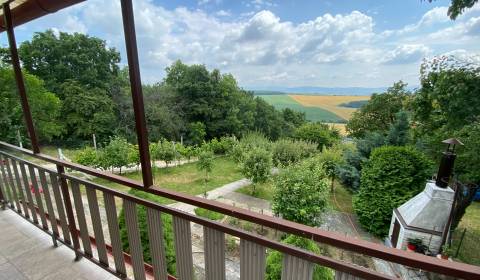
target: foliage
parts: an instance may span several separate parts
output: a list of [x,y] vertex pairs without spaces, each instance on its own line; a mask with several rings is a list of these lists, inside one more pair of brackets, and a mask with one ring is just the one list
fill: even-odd
[[196,215],[202,217],[212,220],[219,220],[223,219],[225,215],[214,211],[202,208],[195,208],[194,211]]
[[165,162],[167,167],[168,167],[169,162],[170,163],[174,160],[176,156],[176,152],[175,147],[173,143],[165,139],[162,139],[164,140],[158,142],[158,146],[156,151],[157,153],[156,159],[157,158]]
[[299,164],[291,166],[283,171],[275,177],[274,181],[275,189],[272,207],[275,214],[279,215],[285,219],[311,226],[317,226],[321,224],[320,216],[328,208],[328,188],[325,171],[322,165],[318,163],[315,159],[309,159]]
[[115,117],[113,103],[105,91],[98,88],[92,89],[88,89],[75,81],[69,81],[60,85],[59,91],[63,97],[62,116],[66,130],[64,136],[71,141],[75,141],[92,138],[92,134],[96,134],[98,140],[105,139],[114,134]]
[[[271,280],[281,280],[281,275],[283,263],[283,254],[277,251],[271,250],[267,256],[266,273],[266,279]],[[308,251],[317,254],[321,254],[321,251],[317,244],[311,240],[293,235],[290,235],[284,239],[282,243],[294,246]],[[315,265],[312,279],[317,280],[334,280],[334,271],[326,267]]]
[[206,197],[207,193],[207,190],[206,192],[208,177],[209,173],[211,173],[214,165],[214,156],[212,151],[205,149],[206,150],[201,150],[198,155],[197,168],[198,170],[206,172],[205,173],[204,181],[205,185],[205,190],[204,194]]
[[[61,102],[53,93],[49,92],[45,89],[43,81],[32,75],[25,73],[24,80],[28,99],[32,116],[40,142],[49,141],[54,137],[59,136],[63,130],[63,126],[58,120],[60,117]],[[14,76],[13,71],[7,68],[0,68],[0,138],[4,141],[12,143],[17,143],[17,129],[22,136],[22,141],[26,140],[26,132],[21,105]]]
[[129,165],[133,165],[138,167],[140,164],[140,157],[138,145],[133,145],[129,144],[129,148],[127,156],[127,161]]
[[272,166],[272,157],[270,152],[260,148],[255,148],[248,152],[245,156],[241,164],[241,168],[242,174],[252,181],[254,186],[259,183],[264,183],[269,179]]
[[98,167],[98,158],[97,151],[96,151],[92,148],[88,146],[82,150],[76,153],[74,160],[75,162],[85,166],[96,167]]
[[189,130],[188,135],[188,142],[193,145],[197,145],[202,143],[204,140],[206,135],[205,126],[202,122],[194,122],[189,124],[188,129]]
[[315,143],[317,144],[319,149],[321,150],[325,147],[329,147],[336,143],[338,143],[340,139],[340,135],[339,131],[334,128],[319,122],[314,123],[307,123],[297,128],[295,134],[295,138],[298,139]]
[[417,145],[433,159],[438,160],[439,155],[438,151],[444,150],[444,145],[440,141],[453,137],[457,137],[463,142],[469,142],[465,147],[458,149],[458,157],[456,164],[455,171],[465,183],[480,184],[480,176],[477,157],[478,137],[478,125],[480,118],[480,113],[477,109],[480,105],[480,66],[466,62],[453,56],[442,56],[423,63],[421,67],[421,87],[417,92],[412,103],[414,135]]
[[[166,214],[161,214],[161,218],[163,227],[163,237],[165,248],[165,252],[167,264],[167,270],[169,274],[176,275],[174,238],[173,234],[172,217]],[[140,233],[141,244],[143,249],[143,256],[146,263],[152,263],[152,258],[150,250],[150,245],[148,235],[148,229],[146,207],[139,205],[136,206],[137,212],[138,226]],[[119,217],[119,222],[120,234],[123,250],[128,253],[130,252],[129,244],[126,225],[124,208],[122,207]],[[129,194],[133,195],[137,197],[158,203],[161,203],[160,197],[155,195],[144,192],[140,190],[130,189]]]
[[330,148],[326,149],[321,153],[316,156],[319,163],[324,167],[326,175],[331,178],[331,190],[333,192],[334,182],[337,172],[339,166],[345,163],[344,159],[342,155],[342,148],[338,145]]
[[123,138],[119,137],[115,137],[110,140],[107,146],[103,150],[102,159],[104,162],[105,166],[115,168],[119,168],[121,173],[122,167],[129,165],[128,156],[130,149],[130,144]]
[[236,138],[232,137],[222,136],[219,141],[217,138],[214,138],[207,144],[209,147],[214,153],[215,154],[222,155],[230,153],[233,147],[236,143],[237,142]]
[[269,151],[271,150],[271,143],[262,133],[254,132],[247,132],[241,139],[241,140],[235,143],[232,148],[230,154],[234,160],[238,162],[242,162],[244,158],[245,154],[253,149],[257,148]]
[[386,92],[381,94],[373,94],[369,102],[353,113],[351,118],[347,124],[346,129],[350,136],[360,138],[364,136],[369,132],[373,132],[377,131],[383,134],[386,134],[390,128],[391,124],[395,123],[396,115],[404,106],[408,99],[410,94],[406,88],[407,84],[401,81],[394,84],[392,87],[388,88]]
[[317,145],[313,143],[306,141],[298,140],[282,139],[278,139],[273,145],[272,152],[273,162],[275,166],[286,166],[299,161],[302,159],[310,156],[317,152]]
[[354,209],[358,216],[360,222],[366,230],[378,236],[385,236],[388,232],[392,211],[421,191],[429,175],[430,162],[425,156],[413,148],[409,147],[386,146],[375,149],[372,153],[370,158],[363,167],[361,175],[361,185],[358,193],[354,198]]
[[[449,17],[453,20],[454,20],[460,15],[467,9],[471,8],[479,1],[477,0],[452,0],[449,8],[447,13]],[[429,0],[427,1],[431,2],[434,0]]]
[[[19,48],[19,53],[24,69],[44,80],[47,89],[59,94],[63,83],[71,80],[75,80],[81,85],[90,89],[98,88],[106,90],[110,87],[109,82],[113,80],[117,74],[118,70],[117,64],[120,62],[120,55],[115,49],[107,47],[106,42],[100,39],[79,33],[72,34],[60,32],[57,36],[52,29],[47,31],[35,33],[31,41],[26,41],[21,44]],[[63,95],[58,96],[63,100]]]

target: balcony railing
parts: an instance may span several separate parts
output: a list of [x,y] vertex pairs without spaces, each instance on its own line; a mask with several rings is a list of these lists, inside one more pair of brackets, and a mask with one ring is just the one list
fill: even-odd
[[[84,257],[120,278],[146,279],[149,275],[155,279],[176,279],[167,274],[161,215],[171,215],[173,219],[177,279],[194,279],[191,222],[203,226],[204,233],[205,279],[226,279],[225,266],[225,234],[240,238],[240,279],[264,279],[266,263],[266,250],[270,248],[283,253],[282,279],[312,279],[313,267],[316,264],[334,269],[336,279],[396,279],[367,268],[309,252],[234,227],[209,220],[100,185],[65,173],[65,167],[150,193],[215,211],[260,225],[303,237],[344,250],[435,273],[466,279],[480,279],[480,267],[451,262],[387,247],[378,244],[351,238],[277,218],[263,215],[205,199],[158,188],[143,188],[139,182],[33,152],[0,141],[0,197],[4,207],[8,207],[50,235],[54,244],[61,242],[74,251],[77,258]],[[137,215],[137,206],[146,207],[147,216],[149,247],[152,257],[151,265],[144,262]],[[123,252],[120,236],[118,212],[121,203],[124,209],[130,254]],[[56,164],[57,170],[51,170],[21,158],[20,153]],[[99,212],[105,213],[107,222],[103,224]],[[98,200],[103,196],[103,204]]]

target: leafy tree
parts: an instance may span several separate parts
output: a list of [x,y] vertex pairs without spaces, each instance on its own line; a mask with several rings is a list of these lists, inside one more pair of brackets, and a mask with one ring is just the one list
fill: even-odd
[[127,156],[127,160],[129,165],[133,165],[137,167],[137,171],[140,164],[140,157],[138,145],[135,145],[129,144],[129,148]]
[[[161,213],[161,217],[163,229],[163,239],[165,247],[165,251],[167,267],[167,272],[172,275],[176,275],[176,259],[174,243],[174,239],[172,221],[172,217],[173,216]],[[152,264],[152,259],[148,234],[148,228],[146,207],[137,204],[137,210],[138,226],[140,233],[140,238],[143,250],[143,258],[146,263]],[[125,216],[124,208],[122,207],[119,217],[119,222],[120,234],[123,250],[128,253],[130,252]],[[129,194],[133,195],[137,197],[161,204],[163,203],[162,198],[156,195],[150,194],[140,190],[130,189]]]
[[286,166],[297,162],[304,158],[308,157],[312,155],[317,152],[317,144],[309,142],[300,140],[280,139],[273,144],[272,152],[273,162],[275,166]]
[[373,94],[369,102],[353,113],[351,118],[346,126],[347,132],[353,137],[361,138],[367,134],[367,132],[378,132],[385,134],[389,131],[390,127],[395,121],[395,117],[398,112],[403,109],[409,98],[410,93],[406,88],[407,84],[400,81],[388,88],[386,92],[381,94]]
[[[271,250],[267,256],[266,275],[265,279],[270,280],[280,280],[282,271],[283,261],[283,254],[277,251]],[[288,235],[282,242],[282,243],[294,246],[308,251],[317,254],[321,254],[321,250],[316,243],[308,239],[293,235]],[[334,273],[331,269],[317,265],[315,264],[313,274],[313,280],[334,280]]]
[[159,159],[165,162],[168,168],[168,164],[172,162],[175,158],[176,157],[176,153],[175,148],[173,143],[165,139],[163,139],[163,140],[159,142],[158,151],[158,159]]
[[109,82],[113,80],[119,70],[117,65],[120,61],[120,55],[114,48],[107,48],[106,42],[100,39],[79,33],[70,34],[61,32],[57,35],[51,30],[46,30],[48,31],[35,33],[31,41],[26,41],[21,44],[19,48],[19,53],[24,69],[44,80],[47,89],[59,94],[59,97],[63,100],[61,88],[63,83],[71,80],[75,80],[82,86],[89,89],[99,88],[104,90],[108,90],[110,86]]
[[408,116],[407,112],[403,111],[399,111],[396,115],[396,119],[394,123],[390,127],[390,129],[387,136],[387,140],[386,140],[389,145],[403,146],[408,144],[410,139],[410,125]]
[[291,166],[280,173],[274,180],[275,189],[272,206],[274,213],[285,219],[310,226],[319,226],[321,223],[321,214],[328,208],[328,186],[325,171],[322,166],[315,161],[310,159],[300,164]]
[[325,124],[318,122],[314,123],[307,123],[297,128],[295,134],[295,138],[315,143],[317,144],[319,149],[321,150],[325,147],[329,147],[336,143],[340,142],[340,135],[339,131],[332,127],[332,128]]
[[76,153],[74,160],[76,162],[82,165],[87,166],[94,167],[98,167],[98,158],[97,151],[96,151],[92,148],[88,146],[82,150]]
[[262,133],[254,132],[248,132],[238,141],[234,144],[231,150],[230,154],[236,162],[242,162],[246,153],[253,149],[258,148],[270,151],[271,149],[271,143]]
[[[479,1],[477,0],[452,0],[449,8],[447,13],[449,17],[453,20],[454,20],[460,15],[467,9],[471,8]],[[427,1],[431,2],[434,0],[429,0]]]
[[358,194],[354,196],[353,205],[355,211],[359,217],[359,221],[367,231],[378,236],[384,236],[387,234],[393,209],[398,207],[405,202],[420,192],[429,176],[430,162],[425,156],[413,148],[409,147],[385,146],[374,150],[362,170],[361,177],[361,184]]
[[253,185],[253,191],[255,194],[255,188],[256,184],[265,182],[269,179],[272,166],[272,157],[270,152],[260,148],[256,148],[248,152],[245,156],[241,165],[242,174],[252,181]]
[[202,143],[204,140],[206,135],[205,126],[202,122],[195,122],[189,124],[188,142],[189,142],[194,145],[198,145]]
[[119,168],[120,173],[121,175],[122,167],[127,166],[129,163],[128,159],[128,155],[130,151],[130,144],[123,138],[117,137],[113,137],[110,141],[107,146],[103,150],[103,156],[105,161],[108,162],[108,166],[114,168]]
[[345,161],[342,155],[342,149],[338,146],[334,146],[326,149],[316,156],[316,158],[320,164],[322,164],[325,170],[326,175],[331,179],[331,187],[330,189],[332,193],[334,190],[334,183],[337,172],[339,166],[345,163]]
[[213,170],[214,162],[214,156],[212,151],[210,150],[204,149],[206,150],[201,150],[198,155],[198,157],[197,166],[198,170],[206,172],[205,173],[204,181],[205,189],[204,195],[206,198],[207,194],[207,187],[208,177],[209,173]]
[[97,136],[97,139],[106,139],[114,133],[115,116],[114,112],[113,103],[107,96],[106,92],[98,88],[90,89],[85,88],[79,83],[75,81],[68,81],[61,85],[60,92],[64,99],[62,109],[62,115],[66,130],[64,134],[67,140],[75,142],[81,140],[90,139],[93,133]]
[[[24,79],[30,108],[36,131],[41,142],[49,142],[55,137],[60,135],[63,130],[63,126],[58,120],[60,116],[61,102],[54,94],[46,90],[42,81],[32,74],[24,73]],[[23,140],[25,140],[26,132],[23,113],[13,71],[7,68],[0,68],[0,138],[11,143],[17,143],[17,129],[23,136]]]

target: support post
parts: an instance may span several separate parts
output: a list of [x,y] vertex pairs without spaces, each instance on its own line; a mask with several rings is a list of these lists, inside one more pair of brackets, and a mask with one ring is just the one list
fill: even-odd
[[19,94],[26,125],[30,137],[33,153],[40,153],[40,151],[35,131],[30,109],[27,98],[25,86],[20,64],[14,31],[13,26],[12,17],[10,9],[9,2],[3,4],[4,21],[6,26],[7,34],[10,48],[12,64],[15,76],[17,87]]
[[[69,192],[68,189],[68,183],[64,177],[59,176],[60,183],[60,187],[64,203],[67,216],[69,230],[71,235],[72,242],[76,257],[75,256],[75,261],[81,260],[80,247],[78,231],[76,227],[74,214]],[[59,175],[65,174],[64,166],[57,165],[57,171]]]
[[129,73],[135,119],[136,130],[138,142],[143,182],[145,189],[153,185],[152,171],[151,169],[148,138],[148,133],[146,125],[142,88],[139,64],[136,37],[134,18],[132,0],[121,0],[122,15],[127,56],[128,60]]

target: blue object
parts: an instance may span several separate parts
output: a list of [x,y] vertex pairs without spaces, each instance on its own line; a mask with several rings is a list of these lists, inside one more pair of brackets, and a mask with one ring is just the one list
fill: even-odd
[[476,201],[480,201],[480,189],[478,189],[475,195],[473,200]]

